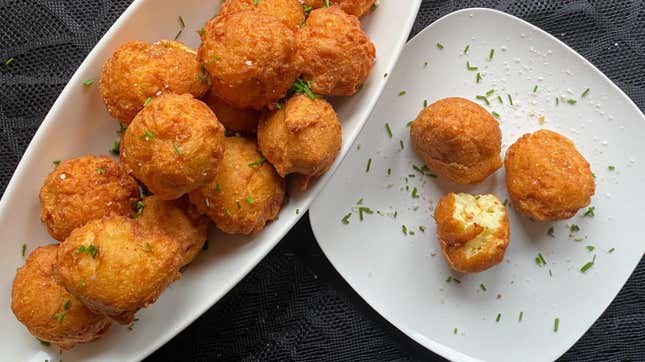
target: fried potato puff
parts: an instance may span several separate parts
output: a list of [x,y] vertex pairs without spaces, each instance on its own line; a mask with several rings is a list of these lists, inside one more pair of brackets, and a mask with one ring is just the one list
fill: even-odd
[[197,98],[202,97],[210,87],[208,77],[197,60],[196,52],[179,42],[163,40],[152,44],[136,41],[128,42],[119,47],[108,61],[104,64],[100,80],[99,91],[110,115],[123,124],[128,124],[144,106],[148,99],[170,92],[180,94],[188,93]]
[[496,196],[491,194],[474,196],[470,194],[461,193],[457,194],[449,193],[441,199],[436,207],[434,216],[437,226],[437,234],[440,246],[447,261],[454,270],[465,273],[473,273],[480,272],[500,263],[503,259],[510,237],[510,229],[508,217],[505,208]]
[[472,184],[480,182],[500,168],[502,164],[501,155],[501,132],[498,122],[483,108],[474,102],[461,98],[444,98],[424,108],[413,122],[410,131],[412,145],[415,152],[423,161],[428,168],[452,181],[463,184]]
[[524,135],[508,148],[505,159],[506,183],[513,205],[522,213],[538,221],[568,219],[576,214],[578,210],[590,204],[591,198],[595,192],[595,181],[588,162],[577,150],[573,142],[567,138],[555,132],[547,130],[541,130],[534,133]]
[[83,225],[87,222],[113,213],[121,215],[130,215],[132,211],[132,205],[139,197],[139,189],[135,180],[130,176],[123,165],[116,162],[107,157],[89,155],[62,162],[48,175],[39,193],[41,208],[40,219],[47,227],[49,234],[58,241],[62,241],[70,234],[72,230]]
[[229,14],[218,15],[207,23],[201,35],[202,43],[198,51],[198,58],[210,74],[212,85],[212,92],[228,104],[240,109],[251,108],[258,110],[274,104],[285,95],[300,73],[301,61],[297,54],[294,31],[272,16],[255,11],[243,11]]
[[136,220],[139,226],[170,237],[179,243],[182,260],[181,267],[185,266],[191,262],[201,250],[207,239],[207,234],[208,218],[200,214],[188,201],[187,196],[181,198],[176,200],[167,201],[163,200],[158,197],[153,195],[145,198],[141,201],[141,212],[139,216]]
[[176,199],[210,181],[214,176],[223,153],[224,143],[224,128],[207,105],[189,95],[164,94],[150,102],[135,118],[127,129],[121,142],[121,160],[131,169],[134,176],[144,184],[152,193],[165,200]]
[[250,234],[259,232],[265,227],[266,223],[276,218],[283,203],[285,191],[284,181],[277,173],[272,165],[266,162],[259,153],[255,140],[238,136],[226,138],[226,148],[221,167],[215,178],[208,184],[189,194],[190,200],[197,207],[199,211],[209,216],[222,231],[233,234]]
[[121,216],[109,216],[104,218],[92,221],[73,231],[58,249],[55,271],[57,277],[68,291],[94,312],[105,314],[120,324],[129,324],[138,310],[154,303],[163,290],[172,282],[180,277],[179,270],[183,258],[178,242],[167,236],[137,225],[133,219]]
[[226,0],[222,5],[218,15],[221,15],[250,10],[259,12],[276,18],[283,22],[286,26],[294,30],[300,26],[304,22],[305,18],[304,9],[299,0]]
[[[364,15],[375,6],[375,0],[329,0],[330,5],[335,5],[339,7],[348,14],[360,17]],[[304,0],[304,5],[309,6],[315,9],[322,8],[327,5],[325,0]]]
[[355,94],[360,88],[367,77],[374,63],[376,50],[374,46],[367,35],[361,30],[360,23],[355,16],[347,14],[337,7],[333,7],[314,10],[310,13],[305,26],[299,29],[296,34],[298,51],[303,61],[302,76],[305,81],[309,81],[311,89],[316,94],[331,96],[349,96]]
[[211,91],[209,91],[204,99],[204,101],[214,112],[218,119],[227,130],[235,132],[239,132],[247,134],[253,134],[257,132],[258,122],[263,112],[251,109],[241,109],[231,106],[219,98]]
[[289,99],[282,108],[275,111],[267,117],[261,120],[258,130],[258,141],[261,152],[276,169],[279,175],[284,176],[291,173],[296,173],[308,176],[317,177],[323,174],[335,160],[340,150],[342,142],[341,126],[335,111],[328,102],[320,98],[312,99],[305,95],[298,95]]
[[53,343],[62,349],[72,349],[76,344],[90,342],[100,337],[110,328],[111,320],[103,315],[92,312],[77,299],[66,291],[62,286],[58,284],[53,272],[53,267],[56,262],[58,245],[52,244],[35,249],[29,256],[23,266],[18,270],[13,283],[11,298],[11,308],[17,319],[26,326],[30,333],[40,340]]

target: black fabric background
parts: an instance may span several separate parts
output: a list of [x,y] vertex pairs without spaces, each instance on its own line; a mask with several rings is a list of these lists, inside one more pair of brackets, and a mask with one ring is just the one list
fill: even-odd
[[[262,361],[266,360],[329,361],[361,360],[372,361],[408,360],[442,360],[409,339],[382,318],[355,294],[322,254],[310,230],[309,221],[306,216],[269,255],[232,291],[187,329],[150,357],[149,361]],[[0,0],[0,173],[0,184],[3,192],[26,147],[40,123],[72,74],[97,41],[129,4],[130,0]],[[518,16],[544,29],[570,45],[597,66],[624,90],[641,109],[645,111],[645,1],[605,1],[601,0],[541,1],[478,0],[470,1],[424,1],[413,29],[412,36],[441,16],[460,8],[471,7],[492,7]],[[576,345],[561,358],[565,361],[645,361],[645,262],[641,260],[639,267],[610,307]],[[9,66],[3,63],[10,57],[16,58]]]

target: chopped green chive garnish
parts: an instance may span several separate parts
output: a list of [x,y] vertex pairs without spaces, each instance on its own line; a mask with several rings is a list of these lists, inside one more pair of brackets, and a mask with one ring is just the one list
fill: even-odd
[[297,207],[295,211],[297,216],[298,214],[299,216],[300,211],[299,207],[298,209]]
[[552,226],[548,229],[547,233],[549,236],[554,237],[555,237],[554,232],[554,227]]
[[11,57],[5,61],[5,63],[7,66],[14,62],[15,58],[14,60],[14,57]]
[[411,127],[411,126],[413,123],[413,121],[410,121],[406,123],[406,127]]
[[592,260],[592,261],[586,263],[580,270],[583,274],[584,273],[588,270],[594,265],[596,257],[596,255],[595,254]]
[[403,150],[404,149],[404,145],[402,140],[400,140],[400,149]]
[[150,243],[148,242],[145,243],[146,250],[150,252],[152,251],[152,247]]
[[143,202],[142,201],[138,201],[134,203],[135,214],[135,218],[139,217],[142,213],[145,206]]
[[414,187],[412,192],[411,194],[412,198],[419,198],[417,187]]
[[540,253],[539,252],[537,257],[536,255],[535,261],[538,266],[546,265],[547,263],[544,258],[542,254]]
[[467,46],[464,48],[463,54],[467,54],[469,49],[469,45],[465,45]]
[[424,226],[420,226],[418,227],[419,231],[424,232],[425,232],[426,228]]
[[609,252],[607,253],[613,253],[615,250],[615,248],[613,247],[607,251]]
[[217,193],[222,193],[222,191],[221,187],[219,183],[217,183],[214,188]]
[[99,174],[104,175],[106,171],[105,169],[101,168],[96,168],[96,173]]
[[231,216],[232,216],[231,210],[228,208],[226,208],[225,211],[226,215],[230,217]]
[[428,106],[428,101],[429,100],[425,99],[424,98],[423,105],[424,108]]
[[498,94],[497,99],[500,104],[503,104],[503,100],[501,96],[500,97]]
[[467,70],[472,71],[478,70],[478,67],[474,66],[471,65],[469,61],[467,61],[466,64]]
[[[253,4],[256,5],[258,5],[260,0],[253,0]],[[327,7],[329,7],[328,5]]]
[[595,247],[591,245],[587,245],[589,246],[586,246],[586,249],[591,252],[592,251],[596,248]]
[[363,215],[364,213],[369,214],[373,214],[373,212],[370,208],[366,207],[360,207],[358,208],[359,214],[359,220],[362,221],[364,220]]
[[533,89],[533,93],[537,93],[538,89],[538,85],[535,85]]
[[500,117],[500,116],[497,112],[493,111],[492,114],[495,118],[499,119]]
[[495,49],[491,49],[489,53],[489,55],[488,59],[491,60],[493,59],[495,53]]
[[455,327],[453,330],[453,334],[457,334],[458,333],[458,329]]
[[96,258],[96,257],[98,253],[98,247],[95,246],[91,244],[87,246],[83,245],[79,246],[76,252],[76,254],[86,253],[90,255],[92,258]]
[[402,231],[404,235],[408,235],[407,227],[404,225],[402,225]]
[[26,244],[23,244],[22,247],[22,257],[25,257],[26,252],[27,248]]
[[176,34],[176,36],[174,38],[175,41],[178,40],[183,32],[183,29],[180,29]]
[[246,198],[246,202],[251,205],[255,203],[255,201],[253,197],[251,196],[247,196]]
[[491,89],[489,90],[485,93],[487,97],[491,96],[495,91],[494,89]]
[[571,223],[570,228],[571,233],[574,233],[580,231],[580,227],[576,224],[572,224]]
[[388,168],[387,171],[387,175],[390,176],[391,174],[391,168]]
[[148,97],[145,101],[143,105],[144,107],[146,106],[153,100],[152,97]]
[[518,318],[518,322],[521,322],[523,317],[523,312],[522,310],[519,314]]
[[142,140],[150,141],[151,140],[154,138],[154,134],[150,131],[148,130],[147,129],[141,137]]
[[326,8],[330,7],[330,1],[329,0],[325,0],[325,7],[328,7]]
[[387,78],[389,74],[387,72],[385,73],[384,74],[384,78]]
[[437,43],[436,46],[438,49],[444,49],[444,45],[440,43]]
[[592,206],[588,208],[583,215],[585,217],[594,217],[595,215],[595,208],[596,207]]
[[568,98],[567,103],[571,105],[575,105],[577,102],[577,101],[573,99],[569,99]]
[[122,135],[127,130],[127,126],[125,126],[122,124],[118,125],[120,126],[118,130],[116,132],[117,134]]
[[554,323],[554,332],[557,332],[559,327],[559,318],[555,318]]
[[369,172],[371,167],[372,159],[370,158],[367,163],[365,172],[367,173]]
[[477,95],[476,98],[477,99],[484,101],[487,104],[485,105],[490,105],[490,103],[486,96],[481,95]]
[[177,143],[173,144],[173,146],[175,150],[178,155],[182,155],[183,151],[181,147],[177,144],[175,144]]
[[313,92],[310,85],[310,81],[304,81],[300,79],[297,79],[294,83],[290,89],[291,94],[292,93],[299,94],[304,94],[310,98],[310,99],[314,99],[317,97]]
[[487,291],[487,289],[483,283],[481,285],[480,283],[480,287],[483,291]]
[[608,166],[608,170],[610,171],[614,171],[616,169],[615,166]]
[[113,144],[111,149],[109,150],[110,152],[111,153],[118,156],[120,152],[120,140],[115,140]]
[[42,340],[37,338],[37,339],[40,343],[42,345],[47,347],[50,346],[50,342]]
[[505,199],[503,203],[504,206],[507,206],[508,204],[508,199]]
[[501,318],[501,313],[498,313],[497,317],[496,318],[496,322],[499,322]]
[[259,160],[253,162],[248,164],[248,167],[259,167],[263,165],[266,161],[266,159],[265,157],[261,155]]
[[426,68],[427,68],[428,64],[427,60],[425,63],[424,61],[423,67]]
[[482,77],[480,73],[478,72],[476,75],[476,83],[480,83],[480,82],[482,79]]
[[559,97],[556,97],[555,100],[556,105],[559,105]]
[[55,160],[51,162],[53,163],[52,164],[56,166],[60,165],[61,161],[59,160]]
[[88,79],[83,82],[83,85],[87,87],[91,86],[94,82],[94,80],[92,79]]
[[507,95],[509,102],[509,103],[512,107],[513,104],[513,101],[511,96],[512,95],[508,94]]
[[236,200],[236,205],[237,209],[241,209],[241,205],[239,201],[240,200]]
[[584,97],[588,95],[590,91],[590,89],[588,88],[586,89],[585,89],[581,95],[581,97]]
[[179,21],[180,28],[184,29],[185,27],[185,23],[181,15],[180,17],[179,15],[178,19],[178,23]]
[[385,128],[387,133],[389,137],[390,138],[394,137],[393,136],[389,123],[385,123]]
[[198,33],[200,36],[204,36],[206,31],[205,30],[203,27],[199,29],[198,32]]
[[405,90],[401,90],[403,91],[400,91],[398,95],[401,96],[405,95],[407,92]]
[[358,205],[362,205],[364,200],[365,199],[361,198],[355,203]]

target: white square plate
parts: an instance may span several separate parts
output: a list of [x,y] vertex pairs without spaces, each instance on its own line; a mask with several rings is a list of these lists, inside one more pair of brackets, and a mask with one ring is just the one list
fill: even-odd
[[[0,228],[3,242],[0,246],[0,289],[4,296],[0,301],[0,338],[3,342],[1,359],[11,361],[59,361],[57,349],[42,347],[14,317],[10,309],[11,286],[17,268],[25,262],[20,249],[25,242],[29,252],[39,246],[53,242],[40,222],[38,193],[44,179],[52,169],[52,160],[72,158],[86,154],[106,154],[116,137],[117,123],[109,117],[98,94],[97,83],[90,88],[82,86],[85,79],[98,79],[102,65],[119,45],[128,40],[154,41],[174,38],[179,29],[178,16],[182,16],[186,26],[180,40],[193,47],[200,45],[197,31],[219,8],[219,1],[187,0],[135,0],[87,57],[65,88],[40,127],[24,155],[0,202]],[[343,126],[343,145],[341,153],[329,172],[305,193],[297,193],[292,189],[290,201],[282,210],[279,218],[260,233],[251,237],[233,236],[210,232],[210,248],[196,259],[183,274],[183,278],[164,292],[155,304],[137,314],[138,320],[132,331],[114,324],[105,338],[93,343],[79,346],[61,356],[64,361],[133,361],[142,359],[177,334],[216,302],[256,265],[280,240],[305,212],[311,202],[331,176],[361,129],[386,83],[382,75],[393,68],[413,24],[421,0],[410,0],[405,2],[383,1],[379,8],[362,19],[362,26],[377,47],[377,59],[372,72],[363,89],[355,96],[333,102]]]
[[[324,253],[349,284],[379,313],[413,339],[442,356],[455,360],[544,361],[556,359],[579,339],[615,297],[643,255],[642,229],[645,174],[641,166],[645,159],[645,118],[631,100],[595,67],[564,44],[543,31],[510,15],[487,9],[469,9],[453,13],[432,24],[407,45],[372,116],[351,151],[310,210],[312,228]],[[581,153],[589,160],[596,175],[595,217],[583,217],[584,210],[569,221],[537,223],[510,210],[511,241],[503,263],[481,274],[461,275],[452,271],[443,258],[435,236],[436,229],[432,215],[435,203],[447,192],[496,193],[501,200],[508,198],[502,169],[477,186],[462,186],[418,174],[411,166],[423,164],[410,148],[408,122],[416,117],[426,99],[431,103],[443,97],[458,96],[480,102],[475,97],[495,89],[487,109],[499,113],[503,137],[503,153],[520,135],[543,128],[552,129],[573,139]],[[360,221],[356,208],[358,200],[375,212]],[[579,269],[596,255],[595,264],[585,274]],[[578,224],[582,230],[570,237],[568,223]],[[540,252],[548,264],[539,267],[534,261]],[[340,219],[352,210],[347,226]],[[403,235],[402,225],[416,234]],[[555,238],[548,236],[548,229],[554,226]],[[479,70],[467,71],[466,61]],[[420,199],[410,195],[416,186]],[[393,137],[386,132],[385,123],[390,125]],[[476,84],[476,73],[481,72],[482,80]],[[555,318],[559,318],[558,331],[554,331]],[[513,98],[513,106],[509,105],[508,94]],[[574,106],[564,100],[576,99]],[[493,60],[487,58],[494,47]]]

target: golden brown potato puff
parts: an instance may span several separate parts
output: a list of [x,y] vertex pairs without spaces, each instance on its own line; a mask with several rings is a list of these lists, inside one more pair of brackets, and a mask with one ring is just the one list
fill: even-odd
[[428,168],[454,182],[464,184],[472,184],[480,182],[500,168],[502,164],[501,155],[501,132],[498,122],[483,108],[474,102],[461,98],[444,98],[424,108],[412,123],[410,132],[412,145],[416,153],[423,161]]
[[297,53],[294,32],[279,20],[256,11],[243,11],[230,14],[218,15],[206,24],[201,36],[202,43],[198,51],[198,58],[210,74],[213,92],[225,102],[237,108],[251,108],[260,110],[275,103],[285,96],[299,74],[301,61]]
[[224,128],[207,105],[189,95],[164,94],[151,101],[135,118],[125,132],[121,144],[121,160],[131,169],[134,176],[144,184],[152,193],[165,200],[176,199],[210,181],[214,176],[223,153],[224,143]]
[[500,263],[503,258],[510,239],[510,229],[508,217],[504,206],[495,195],[475,195],[461,193],[457,194],[449,193],[440,200],[435,210],[434,216],[437,226],[437,234],[440,246],[447,261],[454,270],[465,273],[473,273],[480,272]]
[[70,235],[59,247],[55,269],[57,277],[67,290],[89,308],[95,312],[104,314],[122,324],[129,324],[138,310],[154,303],[163,290],[172,282],[180,277],[179,270],[182,260],[179,243],[170,237],[141,227],[131,218],[113,215],[92,221],[73,231]]
[[57,282],[53,272],[53,267],[56,262],[58,246],[53,244],[35,249],[29,256],[23,266],[18,270],[13,283],[11,299],[11,308],[17,319],[26,326],[30,333],[40,340],[53,343],[62,349],[72,349],[76,344],[90,342],[100,337],[110,328],[111,320],[103,315],[94,313],[87,308],[76,298],[70,294]]
[[110,115],[123,124],[128,124],[144,106],[148,99],[170,92],[180,94],[188,93],[198,98],[202,97],[209,88],[209,79],[197,59],[195,51],[176,41],[163,40],[153,44],[137,41],[128,42],[119,47],[108,61],[104,64],[100,80],[99,91]]
[[531,134],[526,134],[520,138],[507,150],[505,159],[506,183],[512,202],[516,209],[536,220],[558,220],[570,218],[576,214],[579,209],[588,206],[595,191],[595,181],[588,162],[577,150],[573,142],[567,138],[555,132],[547,130],[541,130]]
[[204,101],[214,112],[218,119],[227,130],[247,134],[254,134],[257,132],[258,122],[263,112],[251,109],[242,109],[236,108],[228,104],[215,95],[213,91],[209,91],[204,99]]
[[187,195],[177,200],[165,201],[154,195],[145,198],[141,202],[141,211],[136,220],[139,226],[170,237],[179,243],[182,260],[181,267],[185,266],[191,262],[201,250],[207,239],[207,234],[208,218],[200,214],[188,201]]
[[[364,15],[369,11],[375,6],[375,0],[329,0],[330,5],[335,5],[339,7],[348,14],[360,17]],[[304,5],[309,6],[315,9],[322,8],[326,6],[325,0],[304,0]]]
[[296,173],[308,176],[317,177],[323,174],[335,160],[340,150],[342,142],[341,126],[333,107],[326,101],[320,98],[312,99],[305,95],[298,95],[289,99],[284,106],[261,120],[258,130],[258,140],[260,149],[262,153],[282,177],[291,173]]
[[55,240],[62,241],[70,234],[72,230],[83,225],[87,222],[113,213],[121,215],[130,215],[132,211],[132,205],[139,197],[139,189],[135,180],[130,176],[123,165],[103,156],[93,156],[88,155],[62,162],[47,176],[39,194],[41,205],[40,219],[46,225],[49,233]]
[[304,9],[299,0],[226,0],[222,5],[218,15],[221,15],[250,10],[259,12],[276,18],[283,22],[286,26],[294,30],[304,22],[305,18]]
[[189,194],[191,202],[203,213],[209,216],[215,223],[218,228],[227,233],[238,234],[251,234],[261,231],[266,223],[276,218],[283,203],[285,191],[284,181],[276,172],[273,166],[266,161],[259,152],[254,139],[234,136],[226,138],[226,148],[220,169],[215,178],[208,184]]
[[376,51],[374,46],[367,35],[361,30],[360,23],[355,16],[347,14],[337,7],[332,7],[313,10],[306,21],[306,25],[298,30],[296,35],[298,51],[303,61],[302,77],[309,82],[313,93],[330,96],[350,96],[358,91],[367,77],[374,63]]

